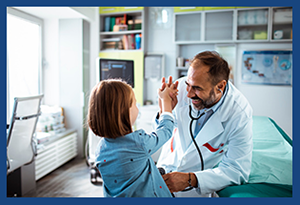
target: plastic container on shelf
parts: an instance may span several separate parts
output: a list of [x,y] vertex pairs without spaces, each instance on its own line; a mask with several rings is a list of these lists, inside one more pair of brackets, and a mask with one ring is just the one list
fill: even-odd
[[136,49],[141,49],[141,34],[136,34],[135,37],[135,41],[136,47],[135,45]]

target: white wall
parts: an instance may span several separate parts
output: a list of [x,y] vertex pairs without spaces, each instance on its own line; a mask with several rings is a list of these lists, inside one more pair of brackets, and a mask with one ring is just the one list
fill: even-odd
[[58,48],[59,44],[59,19],[44,19],[44,34],[43,65],[43,89],[44,97],[43,104],[52,105],[59,105],[59,94],[60,90],[59,77],[59,52]]
[[[292,138],[292,86],[279,86],[255,85],[241,84],[241,77],[242,55],[243,50],[274,49],[272,50],[281,49],[292,49],[292,43],[243,43],[241,44],[236,44],[237,51],[236,62],[236,66],[234,70],[235,86],[245,95],[252,107],[255,115],[262,116],[267,116],[271,118]],[[146,52],[164,52],[166,56],[166,62],[165,66],[166,70],[166,76],[173,75],[171,76],[176,76],[175,64],[175,60],[177,56],[176,46],[173,42],[173,26],[170,28],[162,28],[156,27],[152,17],[153,15],[154,8],[149,7],[146,13],[146,20],[147,27],[146,32],[147,36],[146,47]],[[197,53],[204,50],[211,50],[215,49],[215,44],[197,44],[195,45],[190,45],[180,46],[179,51],[181,57],[188,58],[192,58]],[[151,100],[155,103],[157,99],[156,89],[161,85],[159,80],[145,80],[145,98]]]
[[98,7],[92,8],[95,10],[94,13],[93,12],[94,18],[91,22],[90,20],[91,38],[90,36],[91,41],[90,46],[91,52],[90,59],[91,57],[90,78],[90,88],[92,89],[96,83],[96,60],[98,56],[99,58],[99,51],[100,47],[99,38],[99,12]]
[[[145,49],[145,53],[149,52],[156,53],[165,53],[165,77],[168,77],[170,75],[175,76],[176,72],[175,68],[176,64],[176,46],[173,42],[172,34],[173,30],[172,24],[173,24],[173,7],[160,7],[169,10],[170,24],[164,26],[162,25],[158,25],[154,22],[153,15],[154,17],[155,8],[151,7],[145,7],[145,16],[146,22],[147,27],[145,28],[146,36]],[[157,101],[157,88],[161,85],[160,80],[150,79],[152,80],[145,80],[144,89],[144,100],[150,100],[154,103],[158,102]]]
[[59,71],[60,93],[59,98],[60,106],[64,107],[65,124],[66,128],[76,129],[78,135],[77,142],[78,156],[83,158],[83,146],[84,142],[83,135],[83,98],[82,100],[83,85],[83,23],[82,19],[59,19]]
[[[245,44],[237,44],[237,60],[235,72],[235,85],[247,98],[252,106],[254,111],[254,115],[261,115],[271,117],[292,139],[292,87],[281,86],[253,85],[242,84],[240,67],[242,64],[241,60],[242,51],[250,49],[291,49],[293,44],[287,43],[249,43]],[[173,27],[155,27],[151,15],[154,8],[146,7],[145,17],[147,26],[145,32],[147,38],[145,44],[145,52],[161,52],[165,53],[165,60],[166,76],[176,76],[175,64],[175,60],[177,56],[176,50],[176,46],[173,42]],[[58,61],[57,54],[58,44],[49,41],[45,41],[45,48],[47,45],[47,50],[45,50],[45,58],[49,64],[45,66],[44,73],[44,89],[46,94],[44,100],[45,104],[59,104],[59,95],[58,70]],[[94,18],[91,22],[91,66],[90,81],[91,89],[95,84],[95,60],[98,56],[99,50],[99,22],[97,8],[94,8]],[[186,58],[191,58],[196,53],[205,49],[214,49],[214,44],[202,44],[204,45],[185,46],[181,47],[180,53]],[[156,103],[156,89],[161,85],[159,80],[153,81],[147,80],[145,83],[145,99],[149,99]],[[49,39],[58,39],[58,20],[45,20],[45,35]]]
[[[44,62],[43,71],[43,91],[45,94],[43,103],[49,105],[60,105],[60,101],[59,96],[60,92],[59,77],[59,49],[58,51],[59,43],[59,15],[54,18],[44,18],[44,41],[43,58]],[[96,60],[94,60],[98,57],[99,49],[99,16],[98,7],[70,7],[88,18],[85,19],[90,22],[90,50],[90,63],[91,67],[90,80],[90,85],[92,88],[95,83],[95,72]],[[54,6],[52,13],[57,11]]]
[[[84,157],[84,152],[83,148],[85,142],[82,136],[83,120],[81,105],[82,103],[81,92],[82,82],[80,70],[75,71],[75,68],[82,66],[82,62],[77,61],[82,57],[82,52],[79,51],[75,52],[76,49],[72,49],[72,46],[83,46],[81,42],[77,45],[74,42],[82,37],[78,37],[78,36],[81,31],[75,29],[80,27],[72,26],[71,23],[80,22],[80,18],[58,18],[50,18],[44,19],[44,43],[43,58],[45,63],[43,67],[43,85],[44,99],[43,104],[61,106],[65,108],[66,120],[65,118],[67,128],[73,128],[77,130],[78,134],[78,157]],[[90,22],[90,68],[90,77],[93,81],[88,83],[92,86],[95,82],[94,78],[95,64],[99,51],[99,43],[98,8],[94,7],[90,8],[76,8],[77,11],[90,17],[85,19]],[[73,39],[73,42],[68,44],[65,52],[60,53],[60,47],[63,45],[59,43],[62,31],[72,33],[65,38],[70,41]],[[72,55],[73,59],[66,62],[60,59],[60,55],[64,55],[67,54]],[[68,86],[64,85],[65,83],[73,85],[72,89],[67,88]],[[74,71],[69,71],[68,67],[72,67]],[[55,12],[55,8],[53,8],[53,12]],[[63,22],[67,22],[63,26]],[[75,56],[79,53],[79,57]]]
[[292,49],[292,43],[261,43],[259,44],[253,43],[249,44],[237,44],[237,67],[235,75],[236,79],[236,86],[245,96],[247,98],[253,109],[253,114],[260,116],[266,116],[272,118],[292,139],[292,115],[293,111],[292,106],[292,86],[281,86],[259,85],[253,85],[245,84],[241,83],[241,77],[242,55],[244,50],[272,49],[274,50],[279,49]]

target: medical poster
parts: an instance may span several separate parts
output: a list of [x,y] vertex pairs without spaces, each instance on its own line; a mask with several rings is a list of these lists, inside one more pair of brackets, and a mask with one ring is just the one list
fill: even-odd
[[267,51],[244,51],[243,55],[242,66],[242,83],[258,84],[273,85],[292,85],[292,51],[288,50],[269,50]]

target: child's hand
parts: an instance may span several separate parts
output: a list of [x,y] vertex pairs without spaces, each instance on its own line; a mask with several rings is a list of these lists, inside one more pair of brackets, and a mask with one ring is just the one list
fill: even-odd
[[165,89],[159,88],[158,91],[158,95],[160,99],[162,106],[162,112],[168,112],[172,113],[172,100],[171,96],[173,97],[177,95],[178,93],[177,86],[173,84],[169,85],[164,83],[162,87]]
[[165,83],[163,87],[164,87],[163,91],[160,87],[158,90],[158,94],[159,98],[161,98],[163,100],[171,100],[173,99],[169,96],[174,96],[178,95],[178,90],[174,84],[173,83],[170,87],[169,85]]

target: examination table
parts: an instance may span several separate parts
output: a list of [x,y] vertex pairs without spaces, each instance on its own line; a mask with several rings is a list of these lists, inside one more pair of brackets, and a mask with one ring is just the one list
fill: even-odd
[[292,197],[292,141],[286,133],[271,119],[267,117],[257,116],[253,116],[253,146],[252,165],[248,183],[240,185],[233,185],[225,188],[217,192],[220,197]]

